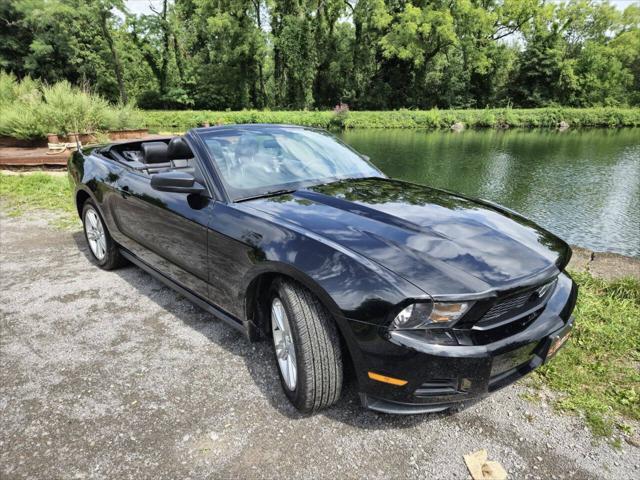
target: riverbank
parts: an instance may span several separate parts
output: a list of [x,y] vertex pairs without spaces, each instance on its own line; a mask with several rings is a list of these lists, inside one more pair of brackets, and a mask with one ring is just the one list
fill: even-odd
[[364,111],[348,111],[338,114],[332,111],[259,111],[255,110],[237,111],[142,111],[144,127],[159,130],[185,130],[205,124],[215,125],[224,124],[265,123],[292,124],[331,129],[382,128],[407,129],[493,128],[501,129],[510,128],[568,128],[591,127],[611,128],[640,126],[640,108],[561,108],[552,107],[535,109],[514,109],[508,108],[492,109]]
[[[448,110],[348,111],[263,111],[253,110],[231,111],[187,110],[139,110],[128,106],[121,111],[114,106],[110,115],[126,118],[122,125],[130,129],[148,128],[155,132],[183,132],[194,127],[235,124],[268,123],[308,126],[336,131],[358,129],[405,129],[428,130],[449,129],[456,132],[466,129],[511,129],[516,128],[529,129],[538,128],[563,130],[581,128],[616,128],[640,126],[640,108],[599,107],[595,108],[569,108],[555,107],[530,109],[497,108]],[[62,106],[46,120],[35,114],[23,114],[20,107],[4,111],[4,117],[0,125],[0,134],[9,139],[24,139],[46,144],[46,133],[63,133],[78,129],[82,133],[88,129],[92,131],[91,135],[105,136],[109,124],[87,127],[87,121],[72,125],[76,120]]]
[[604,252],[596,252],[572,245],[573,255],[569,264],[568,269],[572,271],[587,272],[594,277],[609,281],[624,278],[633,278],[640,281],[640,258],[626,256],[614,253]]

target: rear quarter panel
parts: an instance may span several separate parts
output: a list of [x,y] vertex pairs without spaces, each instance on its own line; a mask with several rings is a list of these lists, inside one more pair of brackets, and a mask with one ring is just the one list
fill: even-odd
[[122,239],[122,235],[118,228],[109,205],[110,196],[117,194],[113,186],[124,168],[113,161],[97,155],[93,152],[98,146],[83,149],[82,152],[75,152],[68,161],[68,174],[74,186],[74,194],[73,201],[76,202],[80,191],[85,192],[95,203],[107,226],[112,237],[117,241]]

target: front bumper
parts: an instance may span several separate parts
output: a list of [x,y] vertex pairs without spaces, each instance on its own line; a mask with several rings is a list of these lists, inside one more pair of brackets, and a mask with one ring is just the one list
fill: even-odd
[[[557,287],[541,314],[524,330],[488,345],[446,346],[427,343],[409,334],[389,336],[386,329],[352,321],[352,329],[359,347],[359,356],[354,361],[359,379],[361,400],[365,407],[386,413],[409,414],[441,411],[465,401],[478,398],[513,383],[550,359],[564,343],[573,325],[572,311],[577,297],[577,285],[564,273],[559,278]],[[383,383],[367,378],[368,371],[407,381],[406,385],[398,386]]]

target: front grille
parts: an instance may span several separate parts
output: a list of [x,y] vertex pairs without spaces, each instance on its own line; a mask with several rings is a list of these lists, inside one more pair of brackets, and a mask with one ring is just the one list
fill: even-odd
[[537,287],[528,289],[499,300],[488,310],[476,324],[476,326],[482,329],[491,328],[503,324],[507,321],[518,318],[526,313],[529,314],[542,308],[553,290],[555,280]]
[[524,306],[529,300],[533,294],[531,290],[500,301],[499,301],[486,312],[482,319],[483,322],[490,322],[501,317],[510,311],[518,309]]

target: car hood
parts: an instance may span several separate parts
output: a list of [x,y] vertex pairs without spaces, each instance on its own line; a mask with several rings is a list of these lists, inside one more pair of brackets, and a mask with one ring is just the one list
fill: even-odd
[[541,227],[513,212],[485,201],[471,199],[449,192],[405,182],[383,178],[367,178],[341,181],[300,190],[292,193],[247,202],[254,208],[271,215],[283,222],[289,222],[326,239],[337,243],[375,262],[407,280],[435,298],[471,297],[539,282],[556,275],[567,265],[571,252],[567,244]]

